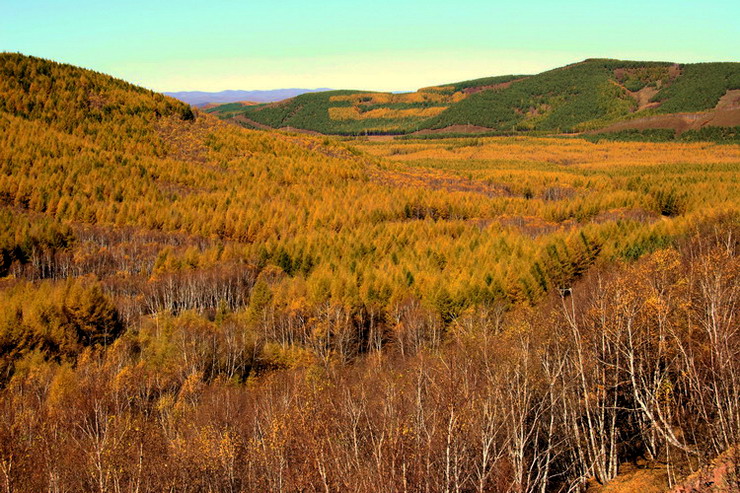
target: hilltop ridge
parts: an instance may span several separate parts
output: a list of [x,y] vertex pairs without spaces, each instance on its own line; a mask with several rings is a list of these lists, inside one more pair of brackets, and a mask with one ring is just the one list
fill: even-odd
[[460,129],[475,127],[478,133],[505,134],[550,134],[655,129],[665,129],[681,132],[709,127],[735,127],[740,125],[740,63],[713,63],[679,64],[671,62],[648,62],[605,59],[588,59],[580,62],[533,75],[504,75],[423,88],[413,93],[396,94],[355,90],[333,91],[305,94],[282,102],[252,106],[243,109],[226,106],[210,108],[209,112],[225,119],[232,119],[245,126],[286,127],[336,135],[436,133],[459,133]]

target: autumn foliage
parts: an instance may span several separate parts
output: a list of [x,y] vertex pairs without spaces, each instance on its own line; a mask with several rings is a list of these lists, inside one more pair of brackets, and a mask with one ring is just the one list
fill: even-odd
[[[7,491],[574,491],[613,480],[626,462],[663,467],[669,485],[740,442],[738,296],[739,275],[738,146],[701,143],[594,143],[576,139],[493,138],[385,141],[341,141],[315,136],[244,130],[162,96],[96,73],[20,55],[2,54],[0,62],[0,484]],[[371,104],[356,94],[343,94],[347,101]],[[442,88],[428,91],[435,98],[449,97]]]

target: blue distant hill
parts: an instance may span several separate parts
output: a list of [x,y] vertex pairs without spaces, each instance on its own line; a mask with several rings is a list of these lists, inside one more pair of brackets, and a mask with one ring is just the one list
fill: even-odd
[[229,90],[218,92],[188,91],[172,92],[163,93],[194,106],[203,106],[209,104],[221,104],[242,101],[247,101],[259,103],[266,103],[279,101],[307,93],[329,91],[329,88],[307,89],[292,88],[288,89],[264,90],[247,91],[243,90]]

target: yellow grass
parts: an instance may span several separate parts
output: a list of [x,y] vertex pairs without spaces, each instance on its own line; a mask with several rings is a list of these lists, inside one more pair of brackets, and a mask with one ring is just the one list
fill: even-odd
[[364,112],[362,112],[356,107],[333,107],[328,109],[330,119],[335,120],[357,120],[380,119],[428,118],[439,114],[447,108],[445,107],[416,108],[397,110],[385,108],[380,108]]
[[375,156],[389,157],[399,161],[413,161],[425,159],[507,161],[547,163],[599,168],[629,165],[653,165],[686,163],[703,164],[740,163],[740,146],[705,143],[669,143],[613,142],[594,143],[581,139],[492,137],[475,139],[475,145],[466,145],[464,140],[455,141],[447,140],[428,141],[400,140],[377,142],[358,142],[356,146]]

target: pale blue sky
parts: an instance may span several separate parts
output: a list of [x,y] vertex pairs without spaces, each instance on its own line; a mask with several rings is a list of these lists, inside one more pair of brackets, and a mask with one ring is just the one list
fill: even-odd
[[514,0],[505,1],[449,0],[371,1],[367,2],[284,0],[279,2],[223,0],[119,0],[0,0],[0,51],[15,51],[91,68],[157,90],[270,89],[288,87],[319,87],[403,90],[484,76],[514,73],[533,73],[591,57],[688,62],[705,61],[740,61],[740,1],[627,0],[621,1],[578,0],[574,1]]

